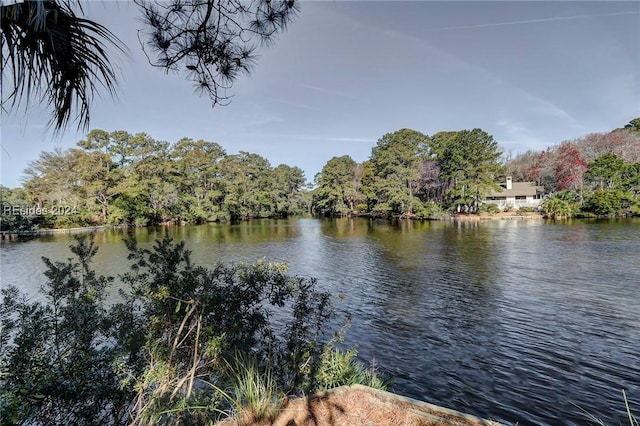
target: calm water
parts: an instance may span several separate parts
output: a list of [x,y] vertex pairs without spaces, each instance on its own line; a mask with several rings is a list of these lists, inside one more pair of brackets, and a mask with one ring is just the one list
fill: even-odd
[[[176,239],[186,240],[196,263],[211,264],[219,261],[252,262],[260,258],[290,263],[290,273],[317,277],[320,287],[344,298],[337,308],[352,312],[352,324],[346,341],[358,345],[362,360],[374,359],[395,381],[392,391],[509,424],[586,424],[588,420],[575,404],[613,424],[625,418],[621,389],[626,389],[636,416],[640,413],[640,220],[547,223],[542,221],[437,222],[392,224],[361,219],[323,220],[295,219],[167,228]],[[41,255],[60,261],[69,256],[70,235],[56,235],[23,242],[2,243],[1,257],[1,285],[16,284],[37,299],[37,289],[43,281]],[[99,273],[115,275],[127,269],[123,231],[109,231],[96,234],[100,250],[94,263]],[[134,231],[142,246],[162,234],[163,229],[139,229]]]

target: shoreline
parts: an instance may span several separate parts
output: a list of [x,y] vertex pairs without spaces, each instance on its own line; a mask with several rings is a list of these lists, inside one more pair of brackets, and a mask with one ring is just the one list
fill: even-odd
[[[447,221],[482,221],[505,220],[544,220],[551,219],[539,213],[528,213],[502,212],[493,214],[486,213],[476,214],[459,214],[436,218],[427,218],[423,219],[409,218],[393,218],[397,220]],[[134,228],[137,226],[123,225],[97,225],[93,226],[68,228],[51,228],[32,230],[22,230],[18,231],[14,230],[0,231],[0,241],[11,241],[16,240],[22,237],[36,237],[46,235],[51,235],[65,233],[77,233],[110,229]],[[342,216],[345,217],[356,218],[383,219],[385,218],[375,218],[371,216],[361,215]],[[630,216],[624,216],[620,217],[597,217],[587,219],[606,219],[626,218]],[[180,225],[189,225],[187,222]],[[586,219],[588,218],[576,218],[579,219]],[[161,226],[169,224],[161,224]]]
[[536,213],[528,213],[522,214],[506,212],[504,213],[488,214],[488,213],[464,215],[455,215],[451,216],[451,220],[460,220],[464,221],[468,220],[472,221],[479,220],[541,220],[546,218],[542,214]]
[[[337,424],[402,425],[409,424],[419,426],[453,425],[458,426],[506,426],[499,422],[479,417],[459,411],[408,397],[358,384],[341,386],[304,397],[286,398],[281,406],[277,406],[272,417],[267,421],[274,426],[302,425],[309,424],[308,419],[313,419],[316,426],[332,426]],[[259,426],[267,423],[252,418],[250,409],[243,413],[223,419],[217,424],[224,426],[242,425],[247,426]]]
[[22,237],[50,235],[64,233],[78,233],[97,230],[121,228],[123,226],[112,226],[102,225],[100,226],[79,227],[69,228],[51,228],[32,230],[10,231],[0,231],[1,239],[3,241],[11,241]]

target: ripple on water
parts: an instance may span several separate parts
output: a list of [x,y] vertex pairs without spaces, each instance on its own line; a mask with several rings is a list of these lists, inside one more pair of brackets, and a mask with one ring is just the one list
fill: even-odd
[[[394,380],[393,391],[510,424],[585,424],[586,416],[576,405],[614,425],[625,419],[621,388],[626,389],[631,401],[640,402],[640,355],[637,350],[640,339],[640,221],[547,223],[532,221],[493,221],[477,224],[457,224],[448,222],[400,224],[363,220],[323,221],[307,219],[271,223],[266,227],[244,223],[235,226],[213,225],[184,229],[182,234],[194,248],[194,261],[206,265],[218,260],[252,262],[259,258],[289,262],[293,274],[317,277],[319,288],[344,297],[337,308],[352,315],[352,325],[347,335],[348,342],[357,345],[364,362],[373,358]],[[2,284],[13,283],[35,292],[41,281],[40,255],[66,257],[69,239],[56,237],[2,247]],[[95,263],[101,273],[123,266],[124,252],[122,243],[115,238],[100,240],[101,251],[109,253]]]

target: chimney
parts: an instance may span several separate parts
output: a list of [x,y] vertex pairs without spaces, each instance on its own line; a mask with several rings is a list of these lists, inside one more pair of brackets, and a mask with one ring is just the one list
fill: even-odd
[[506,177],[506,188],[507,190],[511,190],[512,188],[512,178],[513,177],[510,176]]

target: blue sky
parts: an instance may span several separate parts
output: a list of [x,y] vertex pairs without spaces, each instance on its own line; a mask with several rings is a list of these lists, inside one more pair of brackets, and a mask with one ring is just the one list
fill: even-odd
[[[198,96],[183,75],[168,74],[149,66],[137,41],[138,10],[131,2],[91,2],[85,10],[87,16],[107,26],[130,47],[130,57],[119,57],[121,76],[117,99],[98,97],[93,104],[91,128],[148,133],[156,139],[174,142],[184,137],[218,142],[230,153],[251,151],[266,157],[273,166],[283,163],[302,168],[310,182],[332,156],[349,155],[358,162],[367,159],[380,136],[407,126],[430,135],[439,131],[480,128],[492,134],[503,150],[516,154],[530,149],[539,150],[589,133],[609,131],[640,115],[640,2],[536,2],[330,1],[302,2],[300,15],[274,45],[263,50],[251,75],[239,78],[231,92],[235,95],[230,106],[211,108],[209,100]],[[71,147],[85,135],[72,129],[55,138],[46,128],[47,111],[37,106],[2,117],[1,184],[11,187],[20,185],[23,169],[44,150]]]

